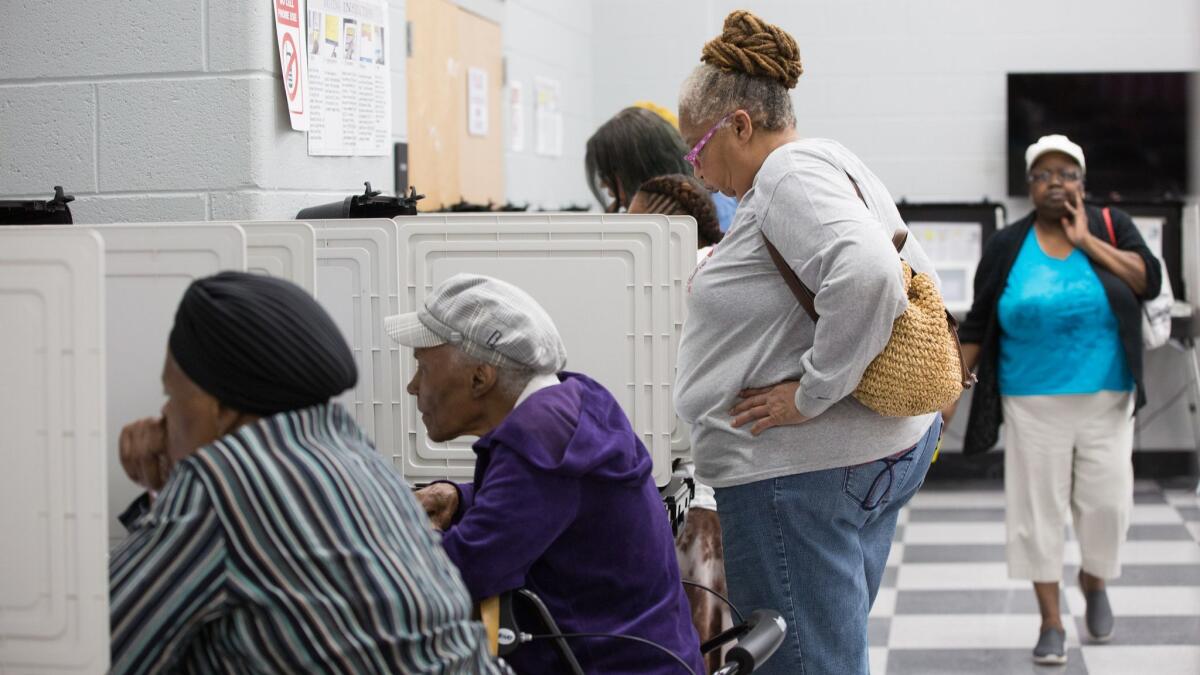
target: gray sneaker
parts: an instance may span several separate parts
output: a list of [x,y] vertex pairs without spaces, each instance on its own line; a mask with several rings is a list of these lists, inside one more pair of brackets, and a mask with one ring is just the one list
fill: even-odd
[[1093,641],[1098,642],[1107,642],[1112,638],[1114,631],[1114,618],[1106,591],[1103,589],[1085,593],[1086,607],[1086,627]]
[[1065,645],[1065,630],[1053,628],[1048,628],[1041,632],[1036,646],[1033,651],[1033,659],[1036,664],[1057,665],[1065,664],[1067,660]]

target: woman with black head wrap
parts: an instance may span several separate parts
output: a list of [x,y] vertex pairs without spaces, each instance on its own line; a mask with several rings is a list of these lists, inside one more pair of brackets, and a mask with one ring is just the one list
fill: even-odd
[[351,351],[327,313],[304,290],[280,279],[229,271],[192,283],[177,310],[162,377],[167,400],[160,417],[132,423],[121,431],[120,456],[128,476],[158,495],[122,517],[130,532],[109,561],[113,673],[206,670],[241,673],[249,667],[274,672],[500,672],[485,653],[482,627],[469,619],[470,601],[462,582],[438,544],[407,485],[333,397],[356,384],[357,374]]

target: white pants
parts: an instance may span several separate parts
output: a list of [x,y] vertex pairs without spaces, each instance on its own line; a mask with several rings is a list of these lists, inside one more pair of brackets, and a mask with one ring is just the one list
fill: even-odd
[[1008,571],[1011,578],[1054,583],[1062,578],[1065,529],[1069,507],[1081,550],[1082,570],[1105,580],[1120,575],[1119,549],[1125,540],[1133,504],[1133,477],[1132,460],[1134,395],[1130,392],[1106,392],[1082,395],[1002,397],[1005,426],[1005,480]]

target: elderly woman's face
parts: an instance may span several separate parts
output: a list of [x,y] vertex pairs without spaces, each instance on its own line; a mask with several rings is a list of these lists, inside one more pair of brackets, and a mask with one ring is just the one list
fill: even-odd
[[734,121],[731,114],[718,120],[704,121],[681,119],[680,132],[685,144],[689,149],[689,159],[692,165],[694,175],[704,183],[709,189],[721,192],[728,196],[735,196],[729,156],[731,128]]
[[1028,176],[1030,197],[1038,211],[1048,214],[1065,214],[1067,201],[1073,201],[1076,195],[1083,196],[1083,174],[1081,168],[1070,156],[1057,152],[1050,152],[1038,158],[1031,168]]
[[435,442],[444,442],[466,434],[473,423],[477,421],[481,408],[480,401],[472,395],[472,379],[474,367],[457,359],[455,352],[457,348],[450,345],[443,345],[438,347],[414,350],[418,368],[407,387],[407,392],[417,398],[417,405],[429,438]]

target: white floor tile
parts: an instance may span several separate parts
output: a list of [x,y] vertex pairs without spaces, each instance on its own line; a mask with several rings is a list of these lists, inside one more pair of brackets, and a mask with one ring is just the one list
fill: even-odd
[[1193,541],[1135,541],[1124,544],[1121,549],[1121,560],[1123,564],[1200,564],[1200,547]]
[[1189,522],[1186,526],[1191,533],[1194,538],[1200,541],[1200,522]]
[[895,612],[897,597],[897,589],[880,589],[876,596],[876,600],[870,612],[869,616],[874,618],[891,617]]
[[[1109,586],[1108,594],[1115,616],[1200,616],[1200,587],[1133,587]],[[1086,609],[1085,598],[1076,586],[1067,590],[1065,595],[1070,613],[1074,616],[1084,616]],[[1200,635],[1196,641],[1200,644]]]
[[1136,504],[1130,517],[1133,524],[1176,524],[1184,521],[1182,516],[1173,506],[1161,504]]
[[981,590],[1000,589],[1027,588],[1030,582],[1008,579],[1006,563],[941,563],[911,564],[900,566],[897,583],[898,590],[964,590],[977,589]]
[[1133,673],[1152,673],[1156,675],[1194,675],[1200,672],[1200,646],[1083,646],[1082,653],[1089,675],[1129,675]]
[[1185,490],[1168,490],[1164,491],[1164,496],[1168,503],[1175,506],[1200,506],[1200,495],[1193,489]]
[[[1124,587],[1114,586],[1107,589],[1115,616],[1161,616],[1200,615],[1200,587]],[[1200,635],[1196,639],[1200,643]]]
[[911,523],[905,527],[904,540],[906,544],[1002,544],[1006,542],[1005,524],[985,522],[979,523],[954,523],[922,522],[920,523]]
[[905,545],[902,543],[893,543],[890,550],[888,558],[885,565],[891,567],[899,566],[903,558],[903,554]]
[[[1037,615],[1008,615],[900,615],[892,618],[889,642],[889,648],[898,649],[1031,649],[1037,641],[1041,620]],[[1079,642],[1073,622],[1065,622],[1068,648],[1078,646]]]
[[926,509],[988,508],[1005,507],[1004,491],[997,490],[975,491],[943,491],[925,490],[918,493],[910,502],[910,507]]
[[888,652],[887,648],[869,648],[869,661],[870,673],[873,675],[885,675],[887,670]]

